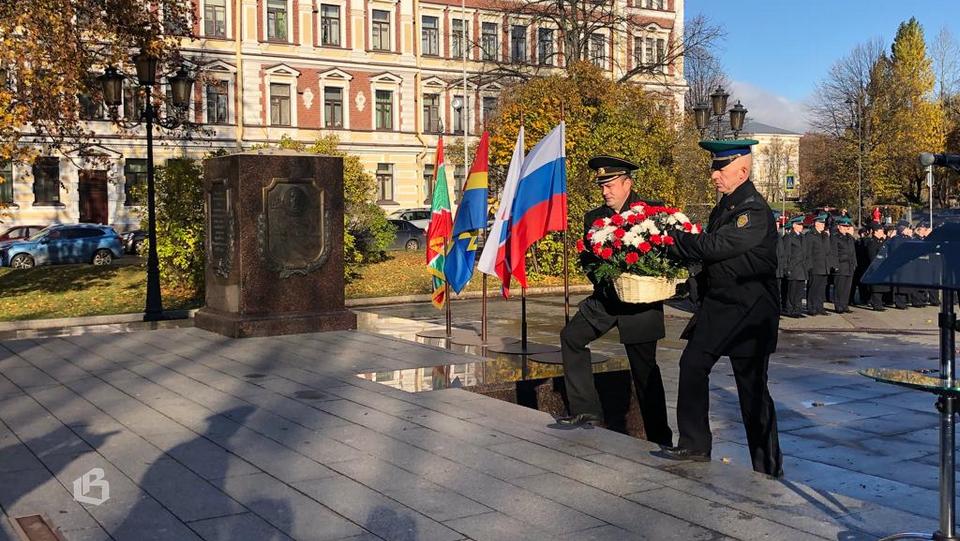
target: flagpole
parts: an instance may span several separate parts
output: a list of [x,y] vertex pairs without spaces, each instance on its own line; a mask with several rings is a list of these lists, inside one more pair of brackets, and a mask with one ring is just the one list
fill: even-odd
[[521,287],[521,347],[524,352],[528,351],[528,334],[526,300],[526,287]]
[[[568,261],[569,243],[568,233],[569,227],[569,219],[563,231],[563,277],[564,299],[564,309],[565,323],[568,323],[570,319],[570,305],[569,282],[569,259]],[[560,106],[560,120],[562,124],[565,120],[565,108],[564,103],[561,99]],[[564,148],[565,146],[565,136],[564,138]],[[565,147],[564,154],[565,156]],[[564,166],[565,168],[565,159]]]

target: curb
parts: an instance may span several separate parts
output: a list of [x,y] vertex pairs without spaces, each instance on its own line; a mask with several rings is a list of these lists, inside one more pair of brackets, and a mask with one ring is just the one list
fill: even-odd
[[[38,319],[7,322],[0,322],[0,332],[4,332],[28,330],[42,330],[69,327],[131,323],[143,322],[143,312],[136,313],[118,314],[64,318]],[[172,310],[163,312],[168,316],[166,320],[192,319],[197,309],[189,310]]]
[[[426,302],[433,300],[430,294],[415,295],[348,299],[345,303],[347,308]],[[563,294],[563,286],[549,286],[551,287],[527,288],[527,296],[538,296]],[[593,291],[592,285],[581,284],[568,286],[570,294],[589,293]],[[454,300],[478,299],[482,297],[482,291],[469,291],[453,297]]]

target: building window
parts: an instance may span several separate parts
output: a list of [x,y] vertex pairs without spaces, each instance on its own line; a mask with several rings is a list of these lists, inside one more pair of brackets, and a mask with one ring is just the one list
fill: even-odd
[[423,111],[424,131],[430,133],[437,133],[441,132],[440,111],[440,96],[437,94],[425,94],[423,100]]
[[139,120],[142,108],[142,100],[140,88],[135,86],[126,86],[123,90],[123,112],[124,118],[131,120]]
[[469,53],[469,29],[465,27],[463,19],[452,19],[452,31],[451,58],[461,58]]
[[654,50],[655,52],[655,39],[647,37],[645,41],[646,42],[645,51],[644,64],[650,66],[654,65],[655,61]]
[[468,105],[463,98],[463,96],[458,95],[453,97],[453,100],[459,100],[462,106],[459,110],[455,109],[453,111],[453,129],[451,133],[462,133],[463,131],[465,113],[468,109]]
[[439,56],[439,18],[432,16],[423,16],[422,21],[422,50],[424,55]]
[[423,204],[428,204],[432,203],[432,199],[435,182],[435,168],[434,164],[426,164],[424,167],[423,175],[425,199]]
[[513,25],[511,29],[511,60],[516,63],[525,63],[527,60],[527,27],[522,25]]
[[286,41],[288,33],[288,25],[287,0],[267,0],[267,40],[279,40]]
[[594,33],[590,35],[590,58],[592,63],[598,67],[604,68],[606,64],[606,40],[604,34]]
[[142,189],[146,182],[147,170],[147,161],[144,159],[126,159],[124,165],[124,174],[125,182],[124,186],[125,198],[125,206],[132,206],[142,204],[140,197]]
[[393,169],[393,164],[389,163],[378,163],[376,174],[378,189],[378,202],[393,202],[394,198]]
[[13,180],[13,174],[12,163],[8,161],[0,163],[0,203],[10,205],[14,203]]
[[482,22],[482,29],[481,44],[483,60],[496,61],[498,58],[499,43],[498,38],[498,24],[490,22]]
[[643,43],[643,37],[634,37],[633,44],[633,58],[635,66],[641,66],[643,63],[642,57]]
[[103,119],[103,107],[100,101],[86,94],[78,94],[79,108],[79,118],[82,120],[98,120]]
[[326,128],[343,128],[343,89],[338,87],[324,87],[324,124]]
[[454,168],[454,204],[460,204],[465,176],[465,169],[463,165],[456,165]]
[[340,46],[340,7],[335,5],[321,4],[321,45],[328,46]]
[[212,124],[229,124],[229,114],[228,85],[227,81],[217,81],[206,84],[206,101],[207,123]]
[[390,12],[383,10],[373,10],[372,15],[372,48],[375,50],[387,51],[391,50],[390,37]]
[[665,73],[666,69],[665,62],[665,39],[656,39],[656,58],[657,70],[661,73]]
[[270,103],[271,125],[280,126],[291,126],[291,88],[289,84],[270,83]]
[[553,65],[554,44],[553,37],[554,32],[553,29],[540,28],[538,31],[538,40],[537,44],[538,52],[538,60],[541,65]]
[[226,38],[226,0],[205,0],[204,7],[204,32],[205,36],[210,37]]
[[59,159],[54,157],[41,157],[36,160],[32,168],[32,172],[34,179],[34,205],[59,205],[60,197]]
[[375,100],[376,130],[393,130],[392,97],[393,92],[384,90],[376,90],[375,95]]
[[496,97],[489,96],[485,96],[482,100],[482,112],[484,121],[488,121],[493,114],[496,109],[497,101]]

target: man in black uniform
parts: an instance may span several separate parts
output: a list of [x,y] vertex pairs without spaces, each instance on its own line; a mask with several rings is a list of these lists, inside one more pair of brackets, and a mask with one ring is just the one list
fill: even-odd
[[678,446],[663,449],[664,456],[678,460],[709,461],[711,456],[712,440],[709,424],[709,373],[720,356],[729,356],[736,380],[742,415],[754,470],[776,477],[783,475],[774,403],[767,388],[768,356],[776,350],[779,321],[776,276],[776,232],[771,209],[749,179],[752,166],[751,148],[757,141],[749,140],[703,141],[699,145],[713,154],[712,179],[722,197],[711,213],[706,231],[698,235],[679,232],[669,254],[682,259],[703,262],[703,270],[698,277],[703,283],[701,304],[682,335],[689,341],[680,359],[679,391],[677,409],[679,436]]
[[[876,222],[872,222],[869,227],[872,234],[863,240],[864,253],[867,260],[867,267],[873,262],[880,250],[886,240],[886,236],[882,226]],[[874,311],[885,311],[883,299],[884,294],[889,292],[889,286],[875,285],[869,285],[869,302]]]
[[848,305],[852,283],[852,279],[856,266],[856,240],[853,235],[853,224],[849,218],[842,217],[837,220],[837,234],[831,237],[832,254],[831,258],[835,285],[834,302],[835,310],[838,314],[851,312]]
[[781,241],[783,257],[783,269],[784,279],[787,283],[785,299],[783,303],[785,309],[784,316],[795,318],[802,318],[802,302],[805,282],[807,277],[806,253],[803,244],[805,237],[803,233],[803,217],[798,217],[791,220],[788,224],[789,230]]
[[808,279],[807,298],[807,309],[808,315],[827,315],[824,304],[831,265],[831,244],[829,234],[826,228],[827,214],[822,214],[816,217],[814,228],[807,232],[804,245],[807,251],[807,275]]
[[[618,327],[621,341],[627,352],[647,439],[665,446],[672,445],[672,432],[668,424],[663,383],[656,359],[656,344],[665,334],[662,302],[643,304],[624,303],[618,297],[611,282],[607,280],[599,280],[588,272],[588,276],[594,284],[594,293],[580,303],[578,312],[561,331],[561,348],[570,416],[558,419],[558,424],[570,427],[598,424],[604,419],[601,403],[594,382],[588,345],[614,327]],[[632,190],[632,181],[630,173],[639,167],[625,160],[608,156],[599,156],[589,160],[588,165],[596,171],[596,181],[602,190],[605,204],[587,213],[584,219],[584,238],[594,221],[612,216],[629,208],[633,203],[644,202]],[[587,269],[598,260],[591,252],[581,252],[581,265]]]
[[[923,301],[932,306],[940,306],[940,297],[938,289],[930,289],[928,290],[923,290]],[[925,221],[922,221],[918,223],[915,233],[917,238],[924,239],[931,233],[932,229],[929,222]]]
[[[918,296],[919,296],[917,288],[898,286],[893,286],[893,296],[895,307],[900,310],[906,310],[911,303],[914,307],[924,306],[920,302]],[[896,234],[888,241],[897,244],[902,241],[913,239],[913,227],[908,221],[902,220],[896,225]]]

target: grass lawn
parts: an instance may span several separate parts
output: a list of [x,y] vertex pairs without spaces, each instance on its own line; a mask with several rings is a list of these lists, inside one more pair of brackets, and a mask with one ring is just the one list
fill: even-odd
[[[125,258],[110,266],[74,265],[43,266],[27,270],[0,269],[0,321],[7,321],[132,313],[142,312],[145,301],[145,263],[135,258]],[[346,286],[346,298],[361,298],[426,294],[431,293],[432,283],[426,271],[422,251],[410,252],[391,252],[389,260],[364,267],[361,276]],[[164,283],[163,302],[166,310],[197,308],[203,303]],[[562,278],[556,277],[531,278],[530,287],[562,286]],[[476,274],[466,290],[481,291],[481,281]],[[586,283],[586,279],[578,273],[571,273],[571,284]],[[499,290],[499,280],[489,279],[488,287],[492,294]]]
[[[387,261],[366,266],[362,270],[361,277],[354,280],[346,286],[346,298],[360,298],[424,294],[432,293],[432,282],[426,271],[423,251],[402,251],[390,253]],[[528,285],[532,287],[563,286],[562,277],[530,277]],[[475,271],[474,277],[466,287],[466,291],[481,291],[482,287],[481,275]],[[584,276],[572,268],[570,278],[570,284],[584,284],[589,283]],[[490,277],[488,281],[488,291],[493,292],[499,291],[500,283],[498,279]],[[520,289],[515,282],[514,287]],[[571,268],[575,263],[571,262]]]
[[[146,295],[146,278],[145,263],[133,258],[125,258],[110,266],[72,265],[42,266],[27,270],[15,270],[8,268],[0,268],[0,321],[24,320],[143,312]],[[163,288],[163,307],[170,310],[199,307],[200,303],[173,289]]]

